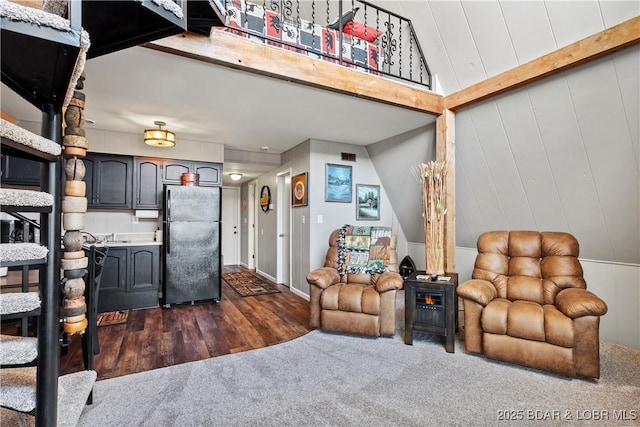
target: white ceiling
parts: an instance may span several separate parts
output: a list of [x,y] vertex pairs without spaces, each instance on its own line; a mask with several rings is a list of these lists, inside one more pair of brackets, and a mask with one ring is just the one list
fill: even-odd
[[[423,126],[436,120],[433,116],[355,97],[331,92],[181,57],[141,47],[140,46],[88,60],[85,67],[86,78],[84,90],[86,96],[85,117],[96,123],[85,125],[90,128],[141,134],[143,129],[154,127],[154,120],[166,121],[168,129],[176,132],[178,138],[224,144],[225,148],[261,152],[261,146],[269,146],[268,152],[279,154],[310,138],[362,145],[366,145]],[[18,120],[39,121],[42,115],[37,109],[23,101],[3,84],[2,89],[2,108]]]

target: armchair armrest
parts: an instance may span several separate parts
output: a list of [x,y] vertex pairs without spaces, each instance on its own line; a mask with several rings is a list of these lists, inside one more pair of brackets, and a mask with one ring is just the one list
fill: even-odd
[[323,267],[310,272],[307,276],[306,279],[309,284],[317,286],[322,289],[325,289],[330,286],[339,282],[340,280],[340,276],[337,270],[333,268],[327,267]]
[[375,284],[375,288],[378,293],[382,293],[391,290],[398,290],[402,288],[404,281],[401,275],[395,272],[383,272],[378,278]]
[[457,287],[457,293],[459,297],[471,300],[483,306],[485,306],[491,301],[497,297],[497,291],[491,282],[485,280],[475,279],[467,280],[461,285]]
[[585,316],[601,316],[607,313],[608,308],[606,303],[596,295],[591,292],[581,288],[568,288],[559,292],[556,297],[555,302],[556,307],[565,315],[573,319]]

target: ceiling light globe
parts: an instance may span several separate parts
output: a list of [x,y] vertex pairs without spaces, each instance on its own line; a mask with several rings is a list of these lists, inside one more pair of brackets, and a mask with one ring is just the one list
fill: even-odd
[[158,126],[158,129],[150,129],[144,130],[143,135],[144,140],[145,144],[155,147],[172,147],[176,145],[176,140],[175,133],[167,130],[162,129],[166,122],[158,121],[153,122]]

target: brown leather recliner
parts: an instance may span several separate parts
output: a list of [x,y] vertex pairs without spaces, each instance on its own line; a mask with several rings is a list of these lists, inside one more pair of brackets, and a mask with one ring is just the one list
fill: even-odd
[[314,270],[307,275],[307,281],[310,285],[310,326],[326,331],[377,337],[381,335],[393,336],[396,330],[395,313],[396,291],[403,287],[403,279],[398,273],[398,266],[395,237],[391,238],[384,251],[386,272],[370,274],[361,272],[354,274],[347,272],[343,274],[339,273],[340,263],[339,244],[341,229],[331,232],[324,267]]
[[600,372],[599,349],[599,320],[607,311],[607,304],[587,289],[579,259],[579,244],[571,234],[560,232],[515,231],[493,231],[482,234],[477,241],[478,253],[471,279],[458,287],[457,292],[464,302],[464,325],[465,347],[468,352],[482,353],[490,358],[566,375],[599,378]]

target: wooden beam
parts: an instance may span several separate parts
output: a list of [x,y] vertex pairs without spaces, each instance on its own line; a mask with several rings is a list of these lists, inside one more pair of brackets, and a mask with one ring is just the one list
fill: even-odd
[[259,43],[221,31],[213,30],[209,37],[189,33],[173,36],[145,44],[149,48],[232,68],[346,94],[401,107],[433,114],[441,114],[443,97],[432,92],[392,81],[382,77],[347,68],[324,60],[307,57],[300,54],[262,43]]
[[577,66],[636,44],[640,43],[640,17],[636,17],[548,54],[464,89],[446,96],[444,100],[444,108],[455,111],[507,91],[512,90],[557,73]]
[[444,110],[442,114],[436,118],[436,158],[438,162],[446,161],[448,164],[447,174],[445,182],[446,194],[446,205],[447,212],[445,216],[445,272],[456,272],[455,255],[455,147],[455,113],[450,110]]

